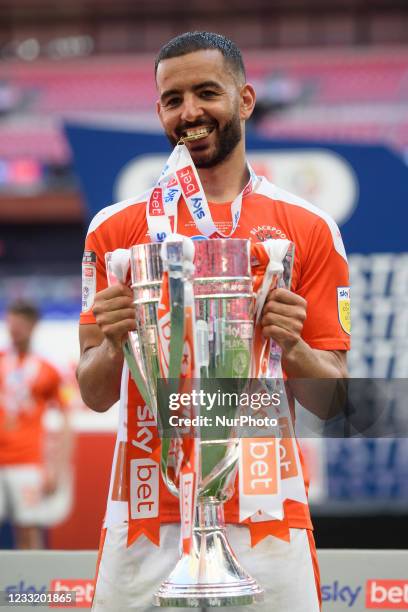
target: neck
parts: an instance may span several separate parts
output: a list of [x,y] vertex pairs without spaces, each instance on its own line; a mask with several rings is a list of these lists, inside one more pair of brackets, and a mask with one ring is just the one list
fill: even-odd
[[234,200],[246,185],[249,179],[249,175],[246,163],[244,149],[238,145],[229,157],[221,163],[211,168],[199,168],[198,171],[202,185],[208,201],[214,203],[228,202]]
[[25,356],[29,351],[29,342],[23,342],[19,343],[15,343],[13,347],[18,356],[21,357]]

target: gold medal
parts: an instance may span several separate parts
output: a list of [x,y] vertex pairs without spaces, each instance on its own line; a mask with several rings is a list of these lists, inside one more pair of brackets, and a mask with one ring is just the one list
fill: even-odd
[[204,128],[201,130],[189,133],[188,132],[186,136],[181,137],[177,144],[185,144],[185,142],[188,142],[198,140],[204,138],[209,135],[210,132],[209,132],[208,128]]

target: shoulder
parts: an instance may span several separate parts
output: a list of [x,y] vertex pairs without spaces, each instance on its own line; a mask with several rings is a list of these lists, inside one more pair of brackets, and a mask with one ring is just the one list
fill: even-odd
[[62,378],[62,374],[59,368],[51,362],[47,356],[37,352],[33,354],[36,359],[41,371],[42,376],[45,376],[50,382],[52,381],[56,383],[60,382]]
[[299,230],[310,233],[317,228],[320,232],[328,235],[332,242],[334,248],[343,259],[347,260],[346,254],[340,231],[336,223],[328,213],[304,199],[269,182],[266,178],[262,177],[260,185],[256,193],[270,200],[271,204],[281,207],[285,215],[293,218],[294,223],[298,224]]
[[148,190],[135,197],[109,205],[99,211],[92,220],[89,226],[87,236],[99,229],[106,228],[106,229],[118,223],[122,223],[131,215],[140,215],[144,216],[145,212],[145,204],[149,197],[151,190]]

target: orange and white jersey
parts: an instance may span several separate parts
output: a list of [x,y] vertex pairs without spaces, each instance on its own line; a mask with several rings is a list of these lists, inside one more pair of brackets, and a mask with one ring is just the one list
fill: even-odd
[[[341,235],[335,223],[326,213],[303,200],[278,188],[262,177],[254,191],[243,197],[241,215],[233,238],[245,238],[258,242],[271,238],[285,238],[295,243],[295,257],[291,289],[307,300],[307,315],[302,334],[305,341],[313,348],[325,350],[349,350],[350,344],[348,310],[341,292],[348,289],[348,266]],[[150,191],[140,197],[115,204],[102,210],[92,221],[87,235],[83,263],[83,311],[80,317],[80,324],[96,323],[91,309],[95,293],[107,287],[105,264],[105,253],[137,244],[150,242],[145,212],[146,204]],[[128,518],[126,487],[121,485],[121,466],[125,465],[127,430],[128,402],[143,403],[124,365],[120,403],[119,429],[113,465],[106,521],[106,527]],[[285,515],[284,521],[276,521],[278,530],[286,531],[290,528],[311,528],[310,515],[306,504],[288,500],[284,503]],[[179,521],[178,502],[160,482],[160,519],[162,523]],[[232,229],[231,202],[210,204],[211,214],[218,229],[225,233]],[[177,232],[190,237],[198,237],[197,229],[184,200],[179,198]],[[238,503],[236,495],[226,506],[226,518],[228,522],[238,522]],[[309,480],[302,462],[306,486]]]
[[55,368],[40,356],[30,353],[19,356],[11,350],[0,353],[0,466],[23,464],[40,464],[43,460],[44,432],[42,422],[44,412],[50,401],[61,408],[65,405],[60,393],[61,377]]

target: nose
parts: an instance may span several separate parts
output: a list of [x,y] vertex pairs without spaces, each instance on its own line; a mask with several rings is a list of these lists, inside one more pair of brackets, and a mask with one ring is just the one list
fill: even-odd
[[203,115],[203,110],[200,103],[199,99],[193,94],[189,94],[184,97],[182,109],[181,120],[187,122],[192,123]]

